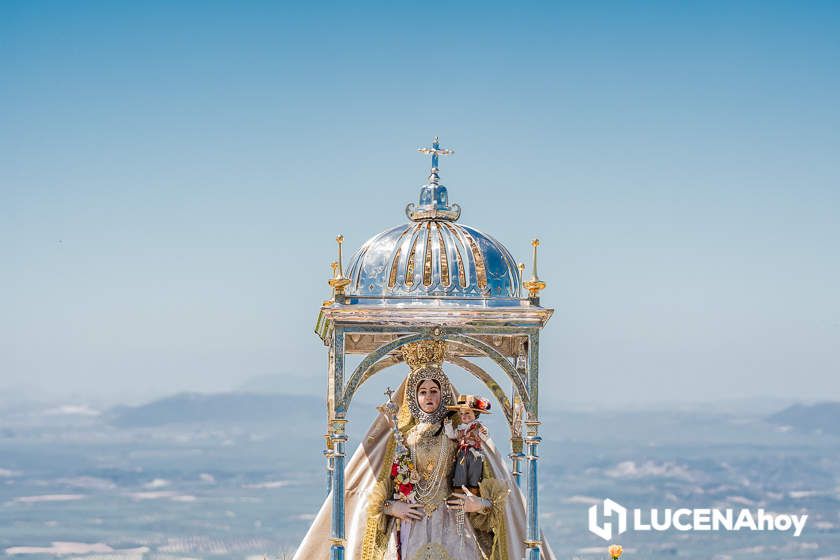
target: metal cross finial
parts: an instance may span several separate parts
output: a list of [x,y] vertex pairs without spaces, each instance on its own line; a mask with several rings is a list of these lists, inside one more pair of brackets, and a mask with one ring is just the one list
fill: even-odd
[[432,158],[431,182],[437,185],[439,165],[439,155],[449,155],[454,154],[454,150],[446,149],[442,149],[440,146],[438,137],[436,135],[431,148],[418,148],[418,151],[426,155],[431,154]]
[[394,393],[394,391],[388,386],[385,391],[384,394],[389,398],[387,399],[392,400],[392,397]]

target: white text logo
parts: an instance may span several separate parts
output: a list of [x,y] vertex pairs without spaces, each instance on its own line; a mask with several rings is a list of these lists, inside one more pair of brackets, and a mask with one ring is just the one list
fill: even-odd
[[716,531],[720,530],[735,531],[747,529],[753,531],[787,531],[793,529],[795,538],[800,536],[807,519],[807,514],[797,515],[770,513],[761,508],[754,512],[748,509],[686,508],[652,508],[648,510],[637,508],[629,510],[611,499],[605,499],[601,508],[603,522],[598,524],[599,508],[597,504],[589,507],[589,530],[606,541],[628,530],[628,522],[634,531],[665,531],[671,529],[682,531]]

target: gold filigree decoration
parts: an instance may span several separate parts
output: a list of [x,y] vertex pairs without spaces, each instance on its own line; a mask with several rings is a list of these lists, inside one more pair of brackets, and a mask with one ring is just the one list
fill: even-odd
[[[467,281],[463,259],[457,243],[453,244],[453,245],[458,267],[458,277],[459,285],[463,288],[467,286]],[[453,228],[447,224],[442,224],[454,238],[458,239],[458,237]]]
[[438,243],[440,255],[440,265],[441,281],[444,286],[448,287],[451,283],[449,275],[449,268],[448,263],[447,248],[444,242],[441,230],[441,227],[435,224],[435,230],[437,234]]
[[423,279],[423,285],[427,287],[431,285],[432,279],[432,246],[431,223],[427,222],[426,226],[425,247]]
[[477,285],[480,291],[486,289],[487,285],[486,269],[483,255],[481,252],[472,236],[465,230],[463,230],[465,236],[468,241],[469,246],[474,258],[477,280]]
[[400,235],[395,244],[397,249],[391,262],[391,268],[389,276],[389,282],[388,284],[389,288],[393,288],[396,284],[397,274],[400,261],[403,240],[412,229],[405,229]]
[[431,424],[419,424],[410,429],[406,436],[406,442],[412,453],[412,459],[422,480],[416,484],[418,502],[422,504],[427,515],[431,515],[436,509],[444,503],[451,492],[449,478],[450,466],[453,464],[457,443],[451,440],[443,433],[435,435],[439,425]]
[[398,248],[395,255],[391,269],[389,277],[388,286],[390,288],[395,288],[398,265],[401,253],[401,248]]
[[440,367],[444,361],[445,357],[446,343],[441,340],[425,340],[417,342],[410,343],[403,346],[401,350],[404,360],[409,366],[412,371],[425,366],[432,365]]
[[[405,278],[404,282],[406,286],[412,286],[414,282],[415,259],[416,255],[416,247],[420,236],[418,232],[415,236],[411,244],[406,270]],[[418,225],[414,231],[418,231],[421,225]]]
[[[382,504],[369,504],[369,508],[377,508],[376,514],[367,516],[362,548],[361,560],[382,560],[387,547],[388,523],[383,527],[383,520],[386,521],[384,512],[381,511]],[[390,498],[393,491],[390,475],[396,441],[391,437],[387,444],[381,468],[377,478],[377,488],[385,487],[383,502],[385,498]]]

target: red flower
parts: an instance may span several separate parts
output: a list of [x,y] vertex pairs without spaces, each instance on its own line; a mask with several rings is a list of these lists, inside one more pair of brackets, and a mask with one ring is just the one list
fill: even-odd
[[396,477],[398,473],[398,462],[397,464],[396,462],[392,464],[391,473],[391,477]]
[[413,484],[411,483],[407,483],[403,484],[399,484],[399,492],[405,496],[407,496],[412,492],[413,488]]

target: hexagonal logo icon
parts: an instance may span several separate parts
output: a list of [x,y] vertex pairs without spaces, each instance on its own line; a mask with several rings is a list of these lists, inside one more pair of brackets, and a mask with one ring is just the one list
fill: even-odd
[[616,535],[620,535],[627,530],[627,509],[611,499],[605,499],[602,506],[603,512],[603,525],[598,525],[598,504],[594,505],[589,508],[589,529],[591,532],[605,540],[610,540],[613,535],[612,529],[613,525],[612,521],[606,520],[615,517],[617,528]]

